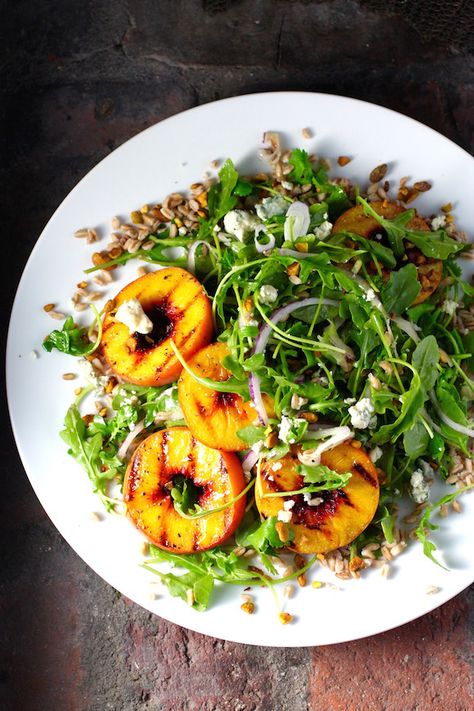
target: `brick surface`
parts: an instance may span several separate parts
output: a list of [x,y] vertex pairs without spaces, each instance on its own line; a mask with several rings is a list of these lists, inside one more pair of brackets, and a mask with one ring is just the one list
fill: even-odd
[[[344,94],[386,105],[427,123],[469,150],[473,147],[474,58],[460,48],[424,42],[399,15],[379,15],[352,0],[318,2],[282,0],[114,0],[44,0],[40,3],[19,0],[2,4],[0,86],[0,118],[2,125],[1,195],[4,201],[3,232],[14,244],[8,255],[8,273],[0,282],[2,304],[9,304],[25,261],[41,229],[70,188],[105,155],[141,129],[190,106],[228,96],[271,89],[299,89]],[[247,647],[204,637],[158,619],[117,594],[85,566],[54,529],[33,494],[17,456],[7,423],[1,428],[6,486],[0,504],[2,537],[0,707],[22,711],[64,710],[261,711],[366,711],[466,711],[474,705],[472,686],[472,591],[465,592],[435,612],[397,630],[349,644],[314,649],[286,650]],[[2,310],[5,334],[8,308]]]

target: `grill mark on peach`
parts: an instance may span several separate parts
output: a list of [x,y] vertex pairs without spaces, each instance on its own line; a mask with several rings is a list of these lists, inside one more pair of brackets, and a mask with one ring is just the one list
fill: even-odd
[[365,481],[366,481],[372,486],[376,488],[378,485],[378,481],[365,469],[363,465],[358,462],[352,464],[352,469],[362,476]]
[[353,505],[347,493],[338,489],[329,491],[318,493],[314,495],[323,498],[323,502],[317,506],[311,506],[305,503],[302,495],[298,496],[292,511],[293,512],[292,523],[303,525],[310,529],[314,529],[319,530],[330,518],[335,516],[339,507],[344,504],[353,508]]

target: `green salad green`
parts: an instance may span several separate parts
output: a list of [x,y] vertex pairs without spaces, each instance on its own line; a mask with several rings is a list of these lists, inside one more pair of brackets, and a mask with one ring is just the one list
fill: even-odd
[[[223,164],[217,181],[207,189],[207,206],[196,230],[176,232],[171,218],[150,234],[148,248],[122,252],[87,270],[88,274],[136,259],[154,265],[178,266],[193,271],[211,297],[218,341],[226,342],[231,354],[223,362],[231,377],[220,384],[192,373],[205,386],[253,400],[259,420],[238,432],[248,448],[242,458],[252,463],[248,470],[247,511],[233,541],[204,552],[180,555],[152,546],[144,566],[166,585],[170,593],[203,610],[209,606],[214,583],[271,587],[301,575],[316,561],[316,555],[287,574],[280,573],[275,559],[293,539],[291,520],[287,521],[288,540],[280,540],[276,516],[261,520],[251,497],[256,460],[278,460],[296,447],[302,452],[314,451],[319,444],[356,439],[374,461],[380,476],[380,503],[371,524],[341,552],[347,562],[363,557],[366,546],[377,542],[374,559],[382,559],[381,549],[397,540],[399,506],[404,497],[415,501],[418,517],[414,531],[426,554],[435,562],[431,515],[473,484],[459,476],[459,489],[447,483],[447,496],[430,503],[430,483],[451,481],[454,463],[472,459],[474,331],[460,327],[462,310],[473,312],[474,287],[462,278],[458,257],[470,248],[442,229],[410,229],[416,210],[404,208],[392,218],[383,217],[359,191],[332,180],[321,162],[313,162],[304,150],[292,150],[285,179],[240,176],[230,159]],[[184,424],[175,386],[143,387],[116,381],[109,386],[107,412],[83,418],[81,412],[91,392],[103,397],[104,376],[97,375],[69,408],[61,435],[71,454],[84,469],[108,511],[114,509],[121,499],[110,494],[110,482],[122,483],[130,452],[123,448],[130,433],[139,438],[166,426]],[[101,323],[95,332],[78,327],[71,317],[45,339],[44,347],[82,358],[100,357]],[[298,490],[276,494],[304,498],[345,488],[352,473],[335,471],[320,463],[305,460],[298,468],[304,484]],[[333,228],[340,215],[356,205],[377,222],[377,234],[368,236]],[[171,493],[176,509],[185,518],[205,515],[185,482],[177,483]],[[426,299],[419,299],[422,290],[431,290],[419,275],[418,266],[440,261],[440,279]],[[262,413],[261,399],[265,394],[274,400],[271,418]],[[177,568],[177,572],[162,572],[163,561]]]

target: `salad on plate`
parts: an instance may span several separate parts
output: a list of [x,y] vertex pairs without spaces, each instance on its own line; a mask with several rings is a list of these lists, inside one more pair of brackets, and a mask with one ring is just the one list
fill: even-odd
[[[277,133],[267,133],[262,154],[270,166],[257,175],[240,176],[230,158],[222,164],[217,176],[192,184],[188,195],[173,193],[160,203],[133,210],[127,223],[114,216],[108,249],[92,253],[92,265],[71,296],[74,311],[93,310],[93,324],[81,325],[47,303],[44,310],[64,324],[47,335],[42,347],[74,356],[77,366],[63,378],[83,380],[66,415],[61,437],[88,477],[109,514],[124,513],[147,539],[144,566],[175,595],[200,611],[210,606],[215,585],[227,584],[243,588],[243,612],[254,613],[252,588],[282,586],[285,598],[309,582],[308,571],[318,565],[330,569],[338,579],[356,579],[372,568],[387,577],[391,561],[413,543],[438,565],[431,514],[462,510],[457,497],[473,486],[474,286],[462,278],[461,259],[471,257],[466,235],[457,229],[449,202],[435,215],[420,215],[411,203],[431,186],[426,180],[390,186],[385,163],[373,169],[367,185],[354,185],[344,177],[330,178],[328,162],[301,149],[283,150]],[[139,260],[138,276],[97,310],[93,283],[113,289],[113,271],[132,260]],[[95,243],[96,231],[85,227],[75,236]],[[434,482],[445,489],[441,497],[431,495]],[[280,622],[289,623],[293,617],[279,608]],[[340,156],[337,161],[342,172],[351,157]]]

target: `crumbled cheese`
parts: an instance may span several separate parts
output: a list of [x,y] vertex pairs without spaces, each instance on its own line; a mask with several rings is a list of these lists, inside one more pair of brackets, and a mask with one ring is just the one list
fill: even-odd
[[286,500],[283,505],[285,511],[290,511],[293,507],[295,505],[295,501],[291,499],[290,500]]
[[145,313],[138,299],[134,298],[122,303],[117,310],[115,317],[116,320],[124,324],[129,329],[130,333],[134,333],[149,334],[153,329],[153,324],[152,322]]
[[309,506],[319,506],[323,501],[324,500],[320,497],[312,497],[308,502]]
[[281,441],[288,444],[292,444],[296,441],[294,436],[291,436],[292,428],[295,425],[299,425],[305,421],[299,418],[291,418],[286,415],[282,415],[282,417],[278,427],[279,432],[278,436]]
[[432,219],[431,224],[432,230],[435,231],[445,227],[446,225],[446,215],[439,215]]
[[77,366],[80,374],[89,384],[93,385],[96,389],[100,390],[104,388],[107,383],[108,379],[106,376],[98,376],[89,360],[86,358],[79,358],[77,362]]
[[421,468],[415,470],[412,474],[410,479],[411,493],[413,499],[415,503],[420,504],[426,501],[429,497],[429,487],[424,477],[422,469]]
[[278,290],[271,285],[265,284],[260,287],[259,294],[259,298],[262,303],[269,305],[273,303],[277,300],[278,296]]
[[308,403],[308,399],[303,397],[298,396],[297,394],[293,394],[291,400],[290,404],[292,409],[298,410]]
[[369,288],[365,294],[364,295],[364,299],[368,302],[372,302],[377,299],[375,292],[372,288]]
[[329,236],[331,232],[333,226],[334,225],[330,222],[326,220],[319,225],[319,226],[314,228],[314,234],[318,239],[322,240]]
[[252,317],[252,312],[245,309],[241,309],[239,317],[239,324],[241,327],[250,326],[258,326],[258,321]]
[[450,299],[446,299],[443,303],[441,307],[441,311],[449,315],[449,316],[453,316],[455,314],[456,310],[458,307],[458,303],[455,301]]
[[244,242],[247,236],[261,223],[255,216],[243,210],[232,210],[224,216],[224,227],[226,232],[236,237],[239,241]]
[[282,180],[281,185],[285,190],[292,190],[294,186],[292,185],[294,184],[288,181],[283,181]]
[[351,417],[351,423],[354,428],[359,429],[365,429],[372,425],[373,416],[375,411],[372,401],[368,398],[363,398],[353,406],[348,408],[348,412]]
[[179,235],[181,235],[182,236],[187,234],[187,228],[184,226],[180,226],[178,230]]
[[278,461],[274,463],[271,468],[273,472],[274,471],[279,471],[282,467],[282,463]]
[[376,446],[371,450],[370,449],[369,456],[370,458],[373,463],[377,462],[383,454],[383,450],[380,447]]
[[281,195],[269,197],[263,199],[262,203],[255,205],[255,210],[259,218],[263,220],[268,220],[275,216],[286,214],[289,204]]
[[350,405],[354,404],[356,402],[356,398],[352,397],[349,397],[344,399],[344,403]]
[[291,275],[288,277],[290,282],[295,285],[299,285],[302,284],[302,279],[295,275]]
[[285,523],[289,523],[291,521],[292,517],[292,512],[290,511],[282,510],[278,510],[277,520]]

